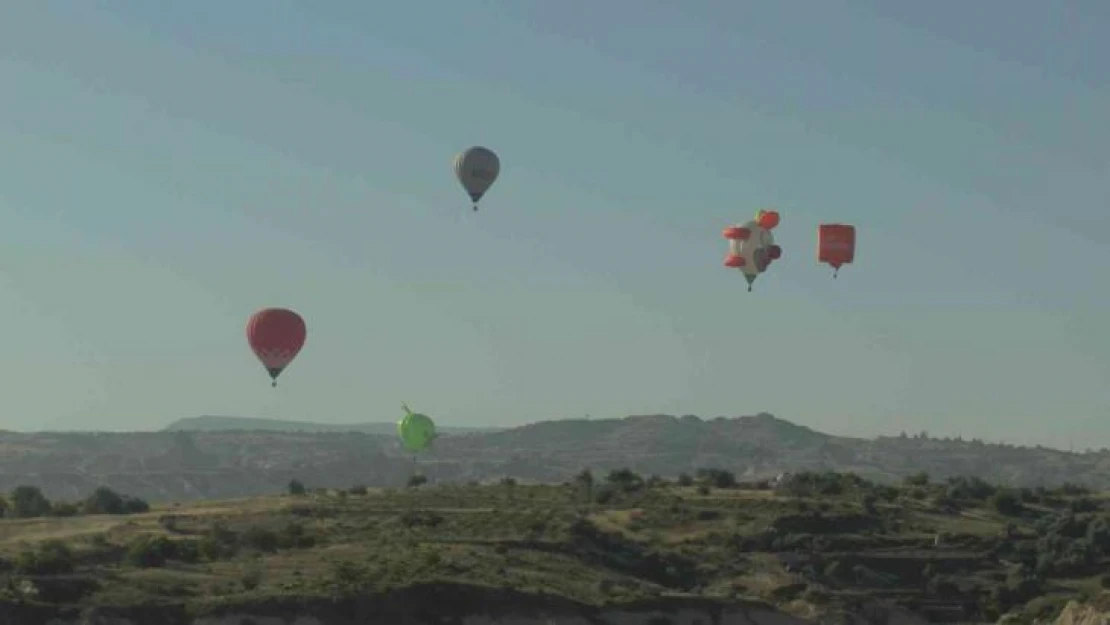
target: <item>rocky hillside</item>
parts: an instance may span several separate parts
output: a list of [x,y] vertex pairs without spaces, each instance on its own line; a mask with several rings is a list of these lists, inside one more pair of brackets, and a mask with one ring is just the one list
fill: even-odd
[[1110,497],[1076,488],[1014,490],[965,477],[936,483],[917,478],[899,486],[874,484],[852,474],[800,473],[773,483],[741,484],[723,472],[706,472],[692,480],[667,481],[620,470],[605,474],[583,473],[567,484],[528,485],[506,480],[493,485],[424,484],[402,489],[350,489],[216,501],[176,503],[103,515],[99,509],[30,509],[26,497],[12,497],[12,513],[0,520],[0,625],[360,625],[364,624],[579,625],[803,625],[1049,623],[1063,612],[1072,618],[1058,625],[1099,625],[1097,610],[1063,609],[1071,600],[1090,601],[1110,582]]
[[[754,416],[705,420],[692,416],[635,416],[622,419],[546,421],[499,431],[444,433],[434,449],[415,459],[430,480],[455,482],[486,481],[505,477],[544,482],[564,481],[585,467],[602,470],[627,467],[642,473],[670,477],[708,467],[727,469],[744,478],[770,476],[783,471],[816,470],[852,471],[873,479],[892,481],[922,470],[937,478],[968,474],[999,483],[1037,486],[1072,482],[1100,489],[1110,488],[1110,452],[1078,453],[928,437],[888,437],[871,440],[828,435],[764,414]],[[0,433],[0,491],[24,484],[39,486],[51,499],[75,499],[102,485],[153,501],[175,501],[248,496],[281,492],[294,477],[311,486],[397,486],[412,474],[414,458],[400,451],[394,435],[347,431],[298,431],[286,425],[285,431],[240,429],[125,433]]]
[[[388,596],[337,601],[333,599],[282,603],[270,601],[262,605],[239,607],[216,614],[193,617],[182,607],[94,609],[74,610],[60,616],[50,608],[15,608],[10,625],[258,625],[362,625],[380,622],[413,625],[436,623],[462,623],[466,625],[668,625],[815,625],[820,621],[800,618],[761,603],[673,598],[602,609],[525,593],[437,585],[394,592]],[[911,613],[877,604],[859,612],[838,615],[837,625],[925,625],[929,622]]]

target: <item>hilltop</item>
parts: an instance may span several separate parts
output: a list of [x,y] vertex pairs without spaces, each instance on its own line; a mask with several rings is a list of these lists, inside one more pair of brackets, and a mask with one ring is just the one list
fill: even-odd
[[[372,422],[341,424],[330,424],[262,418],[206,415],[180,419],[162,429],[167,432],[182,431],[215,432],[230,431],[309,432],[356,432],[379,435],[392,436],[396,433],[396,422]],[[439,429],[445,434],[474,432],[494,431],[498,428],[444,426]]]
[[892,622],[912,623],[911,613],[939,622],[984,622],[1009,613],[1018,623],[1053,617],[1067,601],[1095,596],[1110,580],[1110,500],[1079,488],[1009,490],[967,477],[935,482],[920,474],[897,486],[875,484],[848,474],[805,473],[773,483],[739,483],[728,471],[708,470],[671,482],[620,469],[606,474],[583,473],[562,485],[524,485],[508,479],[492,485],[427,484],[413,478],[408,488],[303,491],[293,483],[289,495],[169,506],[132,514],[29,518],[0,520],[0,609],[14,625],[91,622],[92,614],[130,619],[113,623],[180,625],[204,615],[233,615],[210,623],[287,622],[347,625],[373,617],[402,624],[511,614],[534,621],[619,623],[621,614],[641,615],[631,622],[664,624],[695,621],[724,622],[800,624],[799,618],[872,623],[878,609]]
[[[436,482],[493,481],[507,476],[533,482],[562,482],[586,468],[603,471],[626,467],[641,473],[672,477],[708,466],[726,469],[745,479],[768,477],[787,471],[851,471],[877,481],[894,482],[921,470],[940,478],[969,474],[996,483],[1021,486],[1056,485],[1071,482],[1099,489],[1110,488],[1110,452],[1080,453],[921,436],[885,437],[872,440],[829,435],[765,414],[732,418],[701,419],[694,416],[649,415],[614,419],[546,421],[497,431],[444,433],[433,448],[415,458],[421,469]],[[403,486],[415,459],[401,450],[392,429],[386,435],[355,431],[181,430],[128,433],[0,433],[0,491],[22,484],[40,486],[51,498],[78,499],[102,484],[152,501],[183,501],[263,495],[280,492],[292,478],[314,486],[342,486],[360,482],[373,487]]]

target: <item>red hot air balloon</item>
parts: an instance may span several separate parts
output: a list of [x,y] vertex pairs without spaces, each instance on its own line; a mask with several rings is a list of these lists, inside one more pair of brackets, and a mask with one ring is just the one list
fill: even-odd
[[824,224],[819,226],[818,239],[818,262],[828,264],[834,268],[834,279],[842,265],[852,263],[854,259],[856,233],[854,226],[839,224]]
[[247,339],[251,349],[266,369],[272,381],[272,386],[276,387],[276,380],[285,368],[292,362],[304,345],[306,338],[306,326],[302,317],[292,310],[280,308],[268,308],[257,311],[249,318],[246,329]]

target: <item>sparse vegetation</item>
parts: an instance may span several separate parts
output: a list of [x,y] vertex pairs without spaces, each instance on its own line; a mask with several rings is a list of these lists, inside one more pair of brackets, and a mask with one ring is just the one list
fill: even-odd
[[78,516],[50,514],[58,507],[33,488],[22,488],[8,497],[11,520],[0,522],[0,568],[80,605],[186,603],[197,606],[293,596],[305,599],[387,592],[420,584],[452,583],[537,591],[599,605],[678,592],[725,598],[752,596],[793,609],[838,610],[867,594],[887,597],[915,611],[940,610],[957,620],[1042,617],[1062,605],[1062,600],[1105,587],[1110,560],[1110,514],[1101,495],[1074,488],[1011,490],[974,479],[933,480],[917,475],[900,486],[876,484],[852,474],[802,472],[782,481],[774,492],[765,484],[741,485],[731,472],[704,468],[674,482],[618,468],[600,478],[585,470],[564,485],[527,485],[508,480],[489,486],[424,483],[418,488],[378,491],[360,487],[335,491],[288,488],[288,495],[147,511],[125,497],[100,488],[77,507]]
[[8,518],[26,519],[46,517],[72,517],[82,515],[97,515],[101,514],[120,515],[137,514],[149,511],[150,505],[142,499],[119,494],[107,487],[100,487],[79,504],[68,502],[51,502],[38,487],[24,485],[15,487],[7,499],[0,498],[0,516]]

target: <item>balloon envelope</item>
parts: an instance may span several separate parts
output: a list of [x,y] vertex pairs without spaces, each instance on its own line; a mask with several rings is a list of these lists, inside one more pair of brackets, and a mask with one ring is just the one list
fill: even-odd
[[781,248],[775,244],[773,235],[770,230],[761,226],[757,219],[746,223],[725,228],[723,233],[728,242],[729,250],[724,266],[737,269],[744,274],[750,290],[752,284],[769,266],[775,260],[781,256]]
[[818,230],[818,262],[827,264],[838,270],[842,265],[853,263],[856,240],[855,226],[840,224],[821,224]]
[[274,381],[294,359],[302,348],[306,339],[306,325],[302,317],[292,310],[281,308],[266,308],[256,312],[249,318],[246,329],[246,333],[249,346]]
[[457,155],[454,162],[455,175],[475,205],[482,198],[499,176],[500,168],[500,162],[498,156],[490,149],[480,146],[474,146]]
[[398,434],[404,448],[411,452],[418,452],[427,448],[436,437],[436,430],[435,425],[431,418],[422,414],[408,412],[397,424]]
[[776,211],[762,210],[757,214],[756,221],[760,227],[769,230],[775,229],[780,221],[780,214]]

